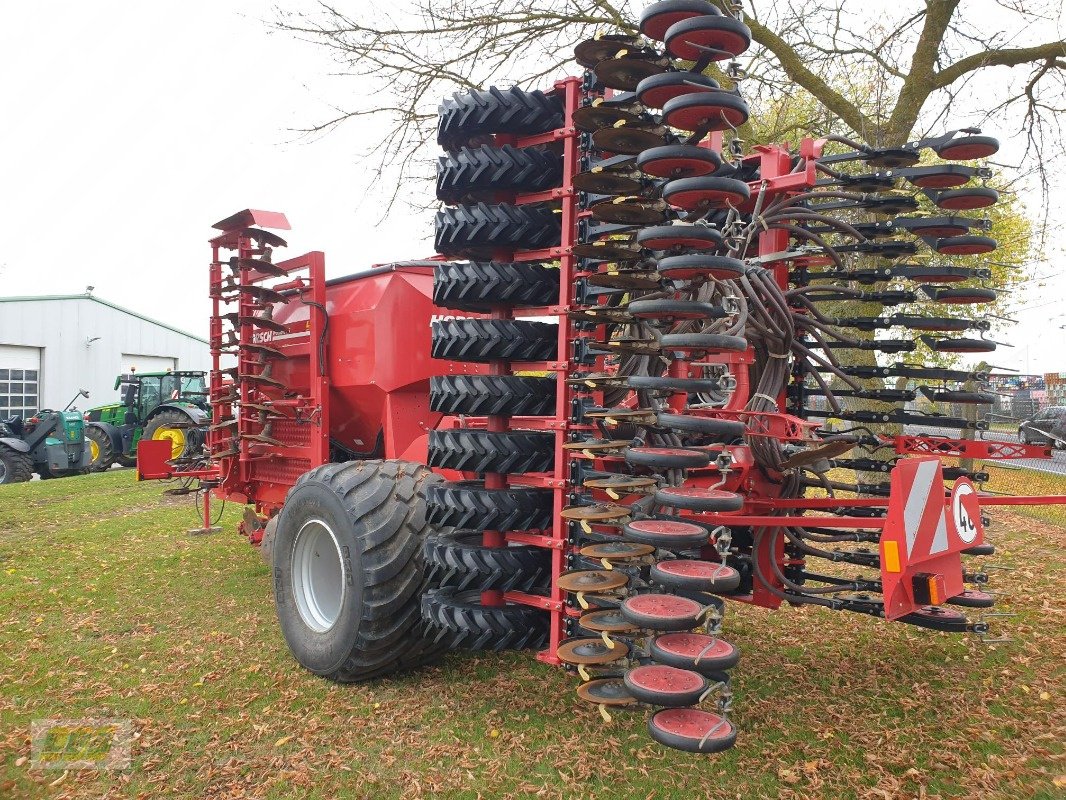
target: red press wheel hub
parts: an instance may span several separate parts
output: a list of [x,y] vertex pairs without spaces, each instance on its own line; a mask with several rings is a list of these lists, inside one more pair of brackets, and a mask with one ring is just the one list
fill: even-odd
[[671,631],[686,630],[696,627],[705,607],[691,599],[674,595],[649,593],[632,596],[623,601],[621,608],[623,615],[631,622],[647,629]]
[[665,549],[687,549],[704,546],[709,539],[709,533],[705,528],[691,523],[668,520],[653,520],[647,519],[629,522],[624,525],[624,533],[631,539]]
[[648,722],[649,732],[653,739],[664,745],[689,752],[706,753],[720,752],[729,748],[735,743],[736,731],[732,723],[717,714],[699,709],[689,708],[676,708],[657,711]]
[[698,701],[708,688],[707,680],[701,675],[693,671],[660,664],[652,664],[637,667],[628,671],[624,677],[624,683],[629,692],[640,701],[655,705],[671,707],[689,706]]

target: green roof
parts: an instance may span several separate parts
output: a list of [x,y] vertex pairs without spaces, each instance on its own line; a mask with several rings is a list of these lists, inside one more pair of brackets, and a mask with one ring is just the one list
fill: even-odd
[[21,302],[67,300],[90,300],[163,328],[206,344],[210,343],[206,339],[192,334],[119,305],[90,294],[75,294],[71,295],[14,296],[8,297],[0,297],[0,303],[7,302]]

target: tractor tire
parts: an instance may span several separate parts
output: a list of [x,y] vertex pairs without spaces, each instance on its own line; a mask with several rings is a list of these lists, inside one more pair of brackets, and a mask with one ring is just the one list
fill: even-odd
[[144,428],[141,439],[148,440],[159,438],[170,438],[162,433],[168,429],[181,430],[180,447],[176,444],[172,445],[172,459],[185,458],[196,455],[191,444],[192,440],[188,432],[192,422],[188,416],[178,411],[168,410],[163,410],[149,420]]
[[4,444],[0,444],[0,485],[29,481],[33,473],[33,461],[28,453],[22,453]]
[[430,584],[435,587],[454,587],[457,591],[476,590],[480,592],[489,590],[516,591],[546,590],[551,584],[551,553],[548,549],[532,546],[486,547],[482,545],[482,533],[475,531],[455,531],[457,532],[432,536],[426,540],[424,551],[427,572]]
[[128,468],[136,467],[137,461],[135,456],[117,455],[115,460],[120,466]]
[[460,203],[466,200],[492,199],[496,192],[516,191],[533,192],[549,189],[560,185],[562,173],[562,158],[553,152],[531,148],[520,150],[508,144],[499,148],[489,145],[476,148],[463,148],[453,155],[438,159],[436,193],[438,199],[447,203]]
[[538,91],[527,92],[517,88],[503,90],[493,87],[488,89],[454,93],[451,98],[444,100],[438,108],[437,143],[447,150],[453,151],[477,138],[500,133],[523,135],[543,133],[563,126],[563,113],[561,100]]
[[437,212],[435,220],[435,248],[438,253],[449,255],[491,256],[498,250],[541,249],[560,245],[561,225],[559,216],[548,210],[536,207],[495,204],[477,203],[442,209]]
[[434,321],[431,326],[431,357],[453,361],[484,362],[495,360],[528,361],[544,361],[556,359],[557,351],[558,324],[516,320],[502,320],[463,318],[459,319]]
[[431,486],[428,495],[428,522],[439,528],[451,527],[456,529],[510,531],[549,530],[553,524],[553,493],[549,490],[518,486],[496,489],[487,489],[481,481],[459,481],[442,483]]
[[513,430],[502,432],[496,432],[478,429],[442,429],[429,432],[429,445],[428,466],[440,469],[452,469],[465,472],[526,473],[551,471],[554,465],[554,433],[548,432]]
[[556,401],[556,381],[550,378],[511,376],[468,375],[433,376],[430,380],[430,406],[433,411],[451,415],[547,416],[554,414]]
[[453,586],[429,591],[422,597],[422,614],[425,621],[436,633],[435,642],[450,649],[488,650],[496,651],[534,648],[544,646],[548,640],[549,617],[546,612],[526,606],[507,604],[499,607],[482,605],[479,591],[458,592]]
[[481,262],[459,263],[443,262],[437,266],[434,282],[433,301],[438,307],[476,312],[488,312],[495,306],[544,306],[557,303],[559,296],[559,270],[533,262]]
[[338,682],[363,681],[414,668],[433,660],[442,650],[434,644],[421,618],[420,599],[427,586],[423,547],[431,528],[426,521],[426,491],[441,479],[423,466],[404,461],[357,461],[324,465],[303,474],[289,492],[279,516],[273,546],[273,578],[276,607],[284,638],[297,661],[311,672]]
[[89,468],[91,472],[100,472],[108,470],[116,460],[116,456],[110,436],[100,427],[88,424],[85,428],[85,436],[93,457]]

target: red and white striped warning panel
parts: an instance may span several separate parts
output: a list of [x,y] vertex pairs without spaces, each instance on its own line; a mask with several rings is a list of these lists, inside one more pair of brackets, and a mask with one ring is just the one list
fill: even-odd
[[978,496],[969,480],[961,477],[948,494],[944,483],[942,466],[938,457],[902,459],[891,473],[891,491],[887,517],[880,544],[882,580],[886,617],[892,620],[927,605],[938,605],[964,591],[961,551],[981,543],[983,539]]

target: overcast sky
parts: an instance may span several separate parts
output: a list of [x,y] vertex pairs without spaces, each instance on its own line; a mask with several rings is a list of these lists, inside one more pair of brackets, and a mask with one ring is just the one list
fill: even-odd
[[[289,255],[313,249],[325,250],[329,275],[349,274],[382,262],[427,256],[432,253],[432,214],[399,210],[379,225],[385,190],[368,191],[370,164],[356,158],[375,137],[380,123],[360,119],[309,142],[290,131],[330,116],[330,102],[342,103],[354,83],[327,77],[335,67],[318,48],[270,31],[259,19],[271,17],[271,3],[248,0],[29,2],[0,1],[0,105],[4,121],[0,131],[0,295],[78,293],[91,283],[97,295],[201,335],[206,335],[206,267],[211,224],[246,206],[286,212],[291,223]],[[1050,247],[1051,261],[1036,271],[1050,279],[1026,284],[1021,322],[1008,337],[1017,347],[993,353],[995,364],[1039,372],[1066,369],[1066,264],[1060,256],[1065,238],[1058,232]],[[1051,219],[1063,219],[1062,188],[1055,189]],[[966,0],[966,4],[995,9],[991,0]],[[360,8],[366,0],[348,0],[342,7]],[[869,15],[878,3],[857,3]]]

